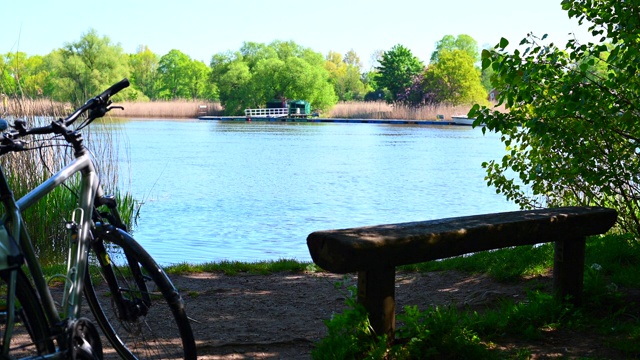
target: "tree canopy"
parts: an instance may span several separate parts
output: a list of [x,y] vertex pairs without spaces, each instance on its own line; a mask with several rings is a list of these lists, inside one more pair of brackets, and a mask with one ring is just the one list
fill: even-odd
[[397,45],[389,51],[384,53],[380,60],[380,65],[376,68],[378,72],[374,84],[380,88],[377,93],[381,95],[380,89],[386,89],[389,95],[387,100],[401,103],[412,106],[437,105],[435,104],[463,105],[476,103],[487,104],[487,92],[482,83],[480,69],[476,67],[478,52],[476,40],[467,35],[461,35],[456,38],[451,35],[446,35],[436,45],[436,49],[433,54],[431,63],[426,67],[403,46]]
[[494,48],[482,52],[482,67],[493,69],[499,103],[506,105],[507,113],[476,105],[468,115],[478,117],[477,122],[485,122],[487,130],[500,133],[508,151],[501,161],[491,161],[483,164],[487,171],[488,183],[525,208],[546,205],[595,205],[615,208],[619,214],[619,224],[622,229],[640,236],[640,147],[640,129],[637,125],[640,112],[640,62],[640,28],[638,24],[640,9],[632,3],[615,0],[562,0],[562,6],[569,16],[589,25],[590,32],[599,41],[582,43],[575,39],[569,40],[564,49],[548,42],[545,35],[537,37],[530,33],[517,48],[508,53],[508,40],[503,38]]
[[456,37],[452,35],[445,35],[441,40],[436,43],[436,48],[431,57],[430,61],[433,63],[437,63],[440,59],[440,55],[445,52],[451,52],[455,50],[459,50],[468,54],[474,63],[480,60],[480,54],[476,40],[470,36],[465,34],[461,34]]
[[245,108],[255,108],[265,106],[266,102],[273,99],[302,99],[310,102],[314,108],[326,109],[336,103],[337,99],[322,55],[292,42],[275,41],[268,45],[252,43],[245,43],[237,53],[222,53],[214,55],[210,65],[212,72],[211,81],[219,88],[220,100],[227,114],[232,115],[241,114]]
[[475,67],[474,60],[468,51],[457,49],[450,50],[441,49],[435,61],[430,64],[425,73],[423,86],[430,94],[429,101],[433,103],[447,103],[455,106],[460,105],[478,103],[487,105],[487,93],[481,82],[481,73],[479,69]]
[[339,53],[331,51],[327,54],[325,66],[329,74],[331,83],[332,83],[339,101],[363,100],[368,89],[362,78],[362,64],[357,54],[352,49],[343,57]]
[[424,65],[417,57],[413,55],[411,51],[402,45],[398,44],[388,51],[384,52],[379,62],[381,64],[375,69],[379,72],[376,80],[378,85],[389,90],[391,98],[390,100],[395,101],[405,93],[407,89],[411,88],[414,83],[424,70]]
[[113,44],[107,36],[100,37],[95,30],[91,29],[77,41],[69,43],[51,55],[51,70],[54,75],[50,80],[53,84],[51,96],[57,100],[69,100],[76,104],[80,104],[93,95],[100,92],[128,75],[128,58],[119,45]]
[[[430,71],[425,72],[425,65],[410,50],[399,44],[387,51],[377,50],[371,57],[373,67],[365,71],[359,56],[352,49],[343,55],[333,51],[323,55],[293,42],[276,40],[269,44],[246,42],[237,51],[228,51],[215,54],[208,65],[193,59],[176,48],[163,55],[157,54],[145,45],[140,45],[134,54],[125,54],[120,45],[91,29],[76,41],[68,43],[44,56],[32,56],[19,52],[0,55],[0,93],[11,96],[44,97],[59,101],[83,102],[88,96],[127,76],[133,85],[117,96],[122,100],[140,101],[185,99],[220,100],[228,114],[241,114],[244,108],[264,106],[269,99],[302,99],[310,101],[315,109],[326,110],[338,101],[367,100],[384,100],[420,106],[437,102],[454,103],[469,101],[469,85],[474,75],[458,71],[450,67],[462,64],[461,59],[439,58],[446,52],[461,50],[475,57],[475,40],[468,35],[446,36],[437,44]],[[470,69],[466,64],[461,68]]]

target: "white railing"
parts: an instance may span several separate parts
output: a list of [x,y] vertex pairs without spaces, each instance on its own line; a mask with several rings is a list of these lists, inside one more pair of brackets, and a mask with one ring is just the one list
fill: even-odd
[[248,117],[284,117],[288,116],[288,108],[260,108],[258,109],[245,109],[245,116]]

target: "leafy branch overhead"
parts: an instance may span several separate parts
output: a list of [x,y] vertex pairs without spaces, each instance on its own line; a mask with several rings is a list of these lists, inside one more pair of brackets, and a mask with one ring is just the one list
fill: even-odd
[[589,29],[596,41],[582,43],[575,39],[570,39],[562,49],[548,40],[546,34],[541,37],[530,34],[511,50],[509,41],[503,38],[493,49],[482,51],[482,67],[494,71],[493,82],[497,89],[499,104],[504,104],[508,111],[501,112],[485,107],[475,106],[469,114],[487,125],[485,129],[500,133],[508,151],[501,161],[485,162],[488,184],[526,208],[544,205],[595,205],[612,207],[620,211],[619,222],[622,229],[640,235],[640,164],[638,143],[640,136],[638,122],[640,99],[640,64],[637,60],[640,56],[640,9],[635,2],[575,0],[563,0],[562,6],[569,16],[589,25]]

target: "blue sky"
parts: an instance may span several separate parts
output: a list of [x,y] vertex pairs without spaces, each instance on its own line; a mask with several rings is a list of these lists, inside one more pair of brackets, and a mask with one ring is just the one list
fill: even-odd
[[575,32],[578,39],[589,40],[586,26],[580,26],[561,9],[560,0],[358,0],[325,0],[319,1],[297,0],[181,0],[167,1],[127,0],[95,1],[5,0],[0,5],[0,53],[21,51],[31,55],[44,55],[65,44],[79,40],[90,28],[120,44],[126,53],[134,53],[139,45],[146,45],[158,55],[164,55],[172,49],[178,49],[193,58],[209,63],[212,55],[221,52],[238,50],[244,41],[267,43],[275,40],[292,41],[326,55],[330,50],[343,54],[352,49],[358,54],[365,66],[369,65],[372,54],[377,50],[388,50],[398,43],[410,49],[420,59],[427,62],[437,42],[445,35],[469,34],[482,46],[496,44],[502,36],[515,45],[530,31],[539,36],[547,33],[551,41],[564,45],[570,32]]

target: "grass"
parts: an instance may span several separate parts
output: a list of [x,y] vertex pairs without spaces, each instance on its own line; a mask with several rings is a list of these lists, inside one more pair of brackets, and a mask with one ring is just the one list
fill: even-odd
[[165,271],[170,274],[198,273],[204,272],[219,272],[228,275],[234,275],[247,273],[250,274],[260,274],[264,275],[281,272],[286,272],[297,273],[321,271],[315,264],[288,259],[281,259],[274,261],[244,262],[236,261],[228,261],[212,262],[200,264],[196,264],[182,263],[169,266],[165,268]]
[[471,255],[452,258],[441,261],[435,261],[411,265],[407,265],[400,267],[401,270],[426,272],[435,271],[454,270],[463,271],[471,273],[484,273],[489,275],[499,281],[507,282],[520,280],[523,277],[528,277],[542,275],[548,272],[553,264],[553,244],[543,244],[538,246],[525,246],[481,252]]

